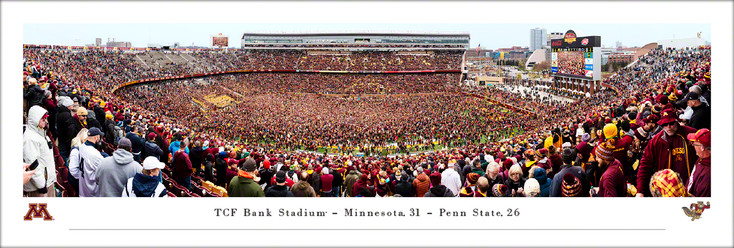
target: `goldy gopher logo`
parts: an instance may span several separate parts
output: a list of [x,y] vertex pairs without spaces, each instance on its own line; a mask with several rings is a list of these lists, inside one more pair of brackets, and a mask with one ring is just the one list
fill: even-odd
[[689,217],[691,217],[691,221],[693,221],[697,219],[700,219],[700,217],[703,211],[710,208],[710,202],[706,202],[705,206],[702,201],[698,201],[697,203],[691,203],[690,208],[686,207],[682,207],[683,210],[685,214]]
[[53,220],[53,218],[47,210],[47,204],[43,203],[35,204],[37,203],[30,203],[29,205],[29,209],[27,213],[24,217],[24,220],[27,221],[33,220],[33,218],[42,218],[46,221]]

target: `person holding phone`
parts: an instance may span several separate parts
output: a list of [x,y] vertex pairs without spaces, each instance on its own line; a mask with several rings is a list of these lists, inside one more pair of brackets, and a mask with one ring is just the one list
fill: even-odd
[[46,128],[48,128],[48,111],[38,105],[34,105],[28,110],[27,127],[23,136],[23,159],[25,164],[32,164],[28,167],[37,167],[28,169],[31,170],[36,169],[29,181],[23,184],[24,195],[31,197],[55,197],[54,185],[56,181],[56,173],[52,148],[53,144],[51,140],[46,134]]
[[[30,169],[30,166],[33,164],[24,164],[23,167],[24,170],[23,175],[23,184],[28,183],[33,175],[36,171],[35,166],[34,169]],[[35,163],[37,167],[37,162],[35,162]]]

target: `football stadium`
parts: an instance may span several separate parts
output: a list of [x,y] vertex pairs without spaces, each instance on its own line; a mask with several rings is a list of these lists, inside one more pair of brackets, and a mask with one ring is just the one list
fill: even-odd
[[220,37],[214,37],[213,48],[122,47],[23,44],[24,161],[35,171],[23,187],[25,196],[80,197],[287,197],[651,197],[710,196],[711,98],[711,46],[677,48],[651,46],[626,65],[602,76],[598,69],[598,37],[577,37],[568,33],[553,44],[553,63],[545,81],[502,75],[510,66],[488,63],[499,83],[475,84],[470,56],[480,52],[471,48],[469,33],[242,33],[239,49],[222,47]]

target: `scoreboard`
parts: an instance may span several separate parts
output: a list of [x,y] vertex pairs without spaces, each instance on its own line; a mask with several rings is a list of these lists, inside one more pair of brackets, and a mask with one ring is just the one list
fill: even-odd
[[573,30],[568,30],[562,39],[553,39],[551,49],[551,71],[553,75],[597,80],[601,80],[601,57],[600,36],[577,37]]

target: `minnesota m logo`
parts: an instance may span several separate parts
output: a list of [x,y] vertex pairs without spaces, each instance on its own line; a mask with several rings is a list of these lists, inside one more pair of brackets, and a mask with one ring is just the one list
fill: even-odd
[[29,205],[29,209],[27,213],[24,217],[25,222],[26,221],[30,221],[34,218],[39,218],[43,217],[43,220],[53,220],[53,218],[49,213],[47,210],[47,204],[43,203],[36,204],[34,203],[30,203]]

